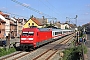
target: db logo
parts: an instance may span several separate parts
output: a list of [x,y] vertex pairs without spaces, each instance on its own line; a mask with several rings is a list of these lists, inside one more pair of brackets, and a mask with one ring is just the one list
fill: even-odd
[[26,38],[26,40],[29,40],[29,38]]

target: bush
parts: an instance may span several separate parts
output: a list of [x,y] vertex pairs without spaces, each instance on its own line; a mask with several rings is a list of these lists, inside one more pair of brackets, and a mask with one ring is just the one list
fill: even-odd
[[69,48],[67,49],[63,52],[64,54],[63,60],[77,60],[78,58],[78,56],[76,52],[75,53],[75,48]]
[[82,48],[84,52],[84,54],[87,53],[87,49],[85,45],[80,46],[82,45],[79,45],[79,46],[71,48],[69,48],[63,51],[64,54],[63,59],[64,60],[77,60],[81,58],[82,56]]

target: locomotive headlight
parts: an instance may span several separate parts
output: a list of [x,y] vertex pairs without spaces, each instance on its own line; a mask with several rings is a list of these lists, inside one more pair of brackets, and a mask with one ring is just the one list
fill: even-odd
[[33,40],[33,38],[21,38],[21,40]]
[[21,38],[21,40],[26,40],[26,38]]
[[33,40],[33,38],[28,38],[28,40]]

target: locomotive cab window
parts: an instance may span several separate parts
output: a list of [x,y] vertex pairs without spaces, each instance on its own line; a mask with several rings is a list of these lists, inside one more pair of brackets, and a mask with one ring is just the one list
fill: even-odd
[[29,32],[28,35],[34,35],[34,32]]
[[34,33],[32,32],[23,32],[22,35],[25,36],[30,35],[34,35]]
[[27,33],[22,33],[23,36],[27,36],[29,34]]

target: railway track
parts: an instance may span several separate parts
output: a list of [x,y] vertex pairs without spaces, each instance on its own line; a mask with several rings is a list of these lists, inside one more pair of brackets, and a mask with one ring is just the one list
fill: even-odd
[[15,53],[5,57],[0,60],[6,60],[6,59],[11,57],[12,56],[18,55],[19,54],[23,52],[19,51]]
[[[42,60],[43,58],[46,60],[50,59],[58,50],[64,44],[66,44],[72,37],[71,37],[72,35],[70,35],[69,37],[66,38],[65,39],[63,38],[64,40],[58,44],[55,45],[56,45],[48,49],[44,52],[40,54],[38,54],[39,55],[34,58],[32,60]],[[13,55],[8,56],[1,59],[0,60],[19,60],[21,58],[32,53],[31,52],[33,52],[32,50],[31,52],[23,52],[23,51],[20,51],[20,52],[11,55]],[[44,58],[44,57],[47,57],[47,58]],[[35,51],[35,50],[34,50]]]
[[[33,59],[31,60],[40,60],[45,59],[43,60],[48,60],[58,51],[58,47],[57,46],[59,45],[60,48],[62,46],[62,44],[65,44],[73,37],[69,36],[71,37],[66,40],[59,43],[59,44],[50,49],[49,49],[40,55],[36,57]],[[60,45],[61,43],[61,46]]]
[[7,56],[1,59],[0,60],[13,60],[19,56],[23,56],[29,53],[30,52],[24,52],[20,51],[20,52]]

